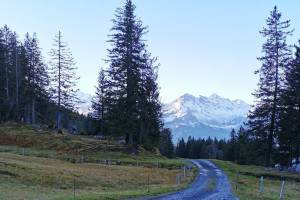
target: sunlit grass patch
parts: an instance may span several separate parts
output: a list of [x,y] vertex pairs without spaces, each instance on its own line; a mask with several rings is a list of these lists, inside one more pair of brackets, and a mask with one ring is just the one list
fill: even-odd
[[[233,192],[242,200],[262,199],[263,200],[272,200],[279,199],[279,193],[281,185],[281,180],[285,179],[284,199],[296,200],[300,199],[300,184],[299,180],[300,176],[299,174],[286,172],[282,172],[275,170],[266,169],[265,167],[250,165],[239,165],[228,161],[212,160],[215,164],[225,171],[229,178],[233,189],[235,185],[235,177],[239,171],[238,182],[238,189],[236,190],[232,189]],[[259,182],[261,176],[264,176],[264,191],[261,195],[259,192]]]

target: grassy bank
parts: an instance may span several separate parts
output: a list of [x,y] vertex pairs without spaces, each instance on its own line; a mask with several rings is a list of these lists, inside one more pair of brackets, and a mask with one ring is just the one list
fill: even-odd
[[[186,164],[185,161],[178,159],[167,159],[153,152],[149,152],[141,149],[138,155],[134,155],[128,154],[125,146],[113,141],[104,141],[96,140],[90,137],[67,135],[61,135],[55,134],[47,130],[37,130],[29,126],[11,124],[0,125],[0,199],[7,200],[29,200],[33,199],[58,200],[73,199],[74,195],[74,187],[76,199],[88,200],[97,199],[122,199],[133,197],[148,195],[154,195],[176,190],[187,186],[196,174],[195,168],[186,179],[178,186],[176,184],[176,174],[182,173],[181,167]],[[110,163],[105,163],[106,159]]]
[[59,159],[76,163],[81,162],[104,163],[111,160],[113,164],[117,161],[121,161],[122,165],[129,165],[151,167],[175,168],[180,168],[185,164],[181,160],[175,159],[167,159],[154,152],[150,152],[140,149],[138,155],[129,154],[126,146],[118,143],[117,141],[97,140],[92,137],[66,134],[57,134],[52,132],[46,128],[42,129],[26,125],[22,125],[14,123],[8,123],[0,125],[0,152],[8,152],[16,154],[40,157]]
[[[259,166],[243,165],[239,165],[228,161],[212,160],[215,164],[225,171],[225,172],[229,177],[231,184],[233,192],[242,200],[250,200],[254,199],[269,200],[275,200],[279,199],[279,193],[281,184],[281,180],[285,179],[284,199],[295,200],[300,200],[300,175],[293,173],[286,172],[282,172],[275,170],[265,169],[267,168]],[[259,192],[259,180],[261,176],[264,176],[264,191],[261,195]],[[238,182],[238,189],[236,190],[234,189],[235,177],[239,171]]]

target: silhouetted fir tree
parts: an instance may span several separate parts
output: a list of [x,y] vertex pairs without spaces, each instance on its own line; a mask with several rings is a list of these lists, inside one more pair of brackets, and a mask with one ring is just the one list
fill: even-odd
[[63,107],[64,109],[74,110],[75,103],[78,102],[78,98],[76,97],[76,93],[78,90],[76,87],[77,81],[79,78],[76,74],[76,70],[77,68],[71,52],[67,45],[63,40],[60,30],[54,39],[53,47],[50,52],[51,59],[50,63],[51,69],[50,67],[51,92],[52,98],[57,106],[57,120],[56,124],[57,130],[61,130],[62,112]]
[[167,157],[169,158],[173,158],[174,156],[174,146],[172,140],[172,135],[171,130],[166,128],[162,130],[160,136],[160,140],[159,149],[162,155]]
[[92,103],[93,114],[93,118],[95,118],[99,123],[99,130],[101,134],[104,134],[105,130],[105,113],[107,112],[106,109],[106,102],[107,100],[105,94],[106,96],[106,90],[107,90],[105,73],[103,69],[101,67],[98,77],[98,84],[96,88],[95,96]]
[[25,39],[24,44],[26,64],[24,67],[24,71],[26,79],[25,95],[26,103],[26,113],[27,113],[26,117],[26,121],[32,124],[36,123],[37,102],[42,99],[48,98],[47,88],[49,84],[49,77],[47,73],[46,65],[43,62],[41,53],[40,49],[38,45],[38,40],[35,33],[32,37],[27,33]]
[[160,119],[160,104],[158,98],[159,94],[156,82],[157,75],[155,70],[156,68],[154,62],[155,61],[147,51],[143,37],[146,32],[146,29],[134,14],[135,7],[131,0],[127,0],[123,8],[118,8],[113,23],[112,33],[109,42],[112,46],[108,51],[108,59],[109,67],[107,70],[107,86],[108,90],[106,93],[108,104],[107,117],[109,130],[112,135],[125,136],[127,144],[132,147],[136,148],[138,144],[142,144],[148,148],[152,148],[159,145],[159,134],[162,126]]
[[1,39],[1,70],[1,74],[2,96],[1,94],[2,106],[3,111],[2,118],[3,120],[7,120],[11,119],[13,111],[14,104],[12,91],[14,83],[13,80],[13,72],[14,72],[13,68],[12,51],[14,50],[13,48],[15,41],[15,34],[9,29],[7,25],[5,25],[1,30],[1,35],[0,33]]
[[[19,55],[21,52],[21,47],[20,43],[17,39],[17,35],[14,31],[13,33],[6,25],[2,28],[0,28],[0,88],[0,121],[15,120],[19,120],[20,118],[19,104],[20,94],[21,78],[22,80],[21,71],[21,67],[19,63]],[[9,102],[8,100],[7,91],[9,91]],[[5,75],[7,71],[7,76]]]
[[12,64],[14,67],[14,75],[13,73],[14,81],[14,90],[13,88],[14,94],[14,118],[16,121],[20,121],[20,92],[22,80],[22,76],[21,72],[22,72],[20,65],[21,64],[20,59],[21,51],[21,47],[20,43],[17,39],[17,35],[18,34],[14,33],[13,34],[12,41],[13,39],[12,45],[13,43],[12,49],[13,47],[12,56],[13,60]]
[[248,162],[251,160],[252,154],[251,156],[250,141],[249,136],[247,131],[241,126],[237,133],[236,137],[235,150],[235,154],[234,152],[235,157],[235,161],[240,164],[249,164],[252,162]]
[[234,161],[236,160],[236,151],[237,139],[237,135],[235,129],[232,129],[232,130],[230,134],[230,140],[228,141],[228,145],[225,152],[225,156],[227,160]]
[[157,76],[158,65],[156,65],[156,58],[152,58],[149,53],[145,52],[144,55],[144,64],[141,70],[141,76],[139,86],[139,93],[138,104],[140,116],[139,129],[137,140],[139,140],[139,143],[149,149],[158,146],[159,142],[159,137],[160,133],[163,128],[163,125],[161,121],[162,114],[161,111],[161,104],[159,98],[159,88],[157,83],[157,79],[158,75]]
[[176,155],[179,157],[185,158],[186,156],[186,145],[184,139],[182,138],[178,143],[176,147]]
[[300,46],[295,46],[296,49],[295,56],[287,73],[286,78],[287,85],[282,96],[282,101],[283,103],[281,116],[279,137],[278,138],[279,144],[280,164],[287,166],[291,166],[293,158],[296,158],[299,164],[300,148]]
[[5,103],[5,94],[4,81],[4,77],[5,71],[3,65],[4,67],[5,58],[4,53],[5,49],[3,33],[2,27],[0,30],[0,67],[1,65],[0,70],[0,121],[1,123],[4,119],[5,111],[4,101]]
[[284,21],[281,20],[281,14],[275,6],[267,20],[267,27],[260,32],[266,40],[262,47],[263,56],[258,59],[262,62],[261,68],[257,72],[260,76],[258,88],[254,94],[256,98],[255,106],[249,116],[249,127],[252,133],[260,144],[260,148],[262,148],[265,153],[265,165],[270,167],[274,140],[278,134],[278,124],[279,116],[280,98],[284,84],[284,71],[289,64],[291,51],[286,43],[286,37],[290,35],[291,31],[289,30],[290,20]]

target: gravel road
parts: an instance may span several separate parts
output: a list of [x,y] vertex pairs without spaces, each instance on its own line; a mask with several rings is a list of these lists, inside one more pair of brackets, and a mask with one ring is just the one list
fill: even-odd
[[156,197],[151,197],[139,199],[140,200],[199,200],[237,200],[237,198],[232,194],[229,181],[227,176],[217,167],[211,162],[206,160],[192,160],[193,163],[199,167],[199,174],[191,185],[187,189],[173,193]]

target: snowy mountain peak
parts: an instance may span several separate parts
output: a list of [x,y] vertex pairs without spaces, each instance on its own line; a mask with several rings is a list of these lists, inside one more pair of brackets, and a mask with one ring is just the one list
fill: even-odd
[[188,93],[186,93],[179,98],[184,99],[193,99],[196,98],[192,95]]
[[76,105],[78,113],[85,115],[87,115],[90,111],[91,106],[92,102],[91,104],[93,98],[92,95],[91,95],[87,93],[81,92],[83,91],[78,91],[76,94],[76,95],[80,102]]
[[208,97],[211,99],[222,99],[222,97],[215,93],[214,93]]
[[[199,95],[199,97],[196,97],[190,94],[185,94],[170,103],[164,105],[163,110],[164,121],[167,127],[171,128],[174,133],[174,138],[179,138],[178,135],[182,136],[183,132],[187,136],[191,135],[197,137],[204,137],[213,133],[224,132],[220,135],[213,135],[220,138],[229,137],[229,131],[233,128],[237,128],[245,121],[246,115],[251,107],[248,104],[241,100],[231,100],[220,96],[216,94],[212,94],[211,96],[207,97]],[[197,133],[195,136],[195,130]],[[223,134],[226,132],[227,134]]]

